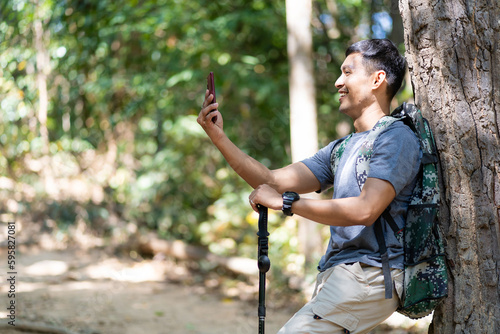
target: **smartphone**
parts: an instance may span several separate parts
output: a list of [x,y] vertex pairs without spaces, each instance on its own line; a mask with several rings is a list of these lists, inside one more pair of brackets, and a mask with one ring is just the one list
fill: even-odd
[[[216,103],[215,85],[214,80],[214,76],[213,72],[210,72],[207,78],[207,89],[209,90],[209,94],[212,94],[213,96],[211,103]],[[217,119],[217,117],[215,117],[211,120],[215,123]]]
[[213,95],[213,99],[211,103],[216,103],[215,87],[214,80],[214,75],[211,71],[207,78],[207,89],[209,90],[209,94],[211,94]]

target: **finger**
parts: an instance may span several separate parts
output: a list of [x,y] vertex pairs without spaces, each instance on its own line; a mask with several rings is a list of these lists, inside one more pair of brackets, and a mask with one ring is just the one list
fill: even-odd
[[207,117],[210,116],[210,118],[214,115],[210,115],[218,111],[218,103],[216,103],[208,105],[205,109],[206,114],[205,114]]
[[205,93],[205,98],[202,104],[202,108],[204,108],[210,104],[210,103],[213,99],[213,95],[209,93],[209,92],[208,88]]
[[206,117],[209,113],[215,110],[217,110],[218,106],[219,106],[218,103],[213,103],[215,104],[210,104],[206,106],[202,106],[202,108],[200,114]]
[[207,119],[211,120],[215,119],[215,121],[220,113],[217,109],[216,109],[212,111],[207,115]]
[[208,94],[208,90],[207,93],[207,94],[204,101],[203,106],[208,106],[213,100],[213,94]]
[[210,115],[210,114],[217,110],[218,104],[211,104],[207,106],[203,105],[198,116],[198,123],[201,124],[209,119],[210,119],[214,116]]
[[258,207],[258,203],[255,203],[252,198],[249,198],[249,202],[253,210],[257,212],[257,213],[259,212]]

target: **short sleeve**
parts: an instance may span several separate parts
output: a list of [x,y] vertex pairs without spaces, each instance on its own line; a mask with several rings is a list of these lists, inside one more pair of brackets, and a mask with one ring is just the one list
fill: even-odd
[[330,159],[332,151],[334,146],[338,141],[338,140],[331,142],[326,146],[318,151],[315,155],[302,161],[312,172],[317,178],[321,185],[321,189],[319,191],[324,191],[332,187],[333,183],[333,174],[330,167]]
[[422,153],[420,147],[418,139],[411,129],[401,122],[396,122],[378,136],[374,143],[373,154],[370,161],[368,177],[381,179],[390,182],[393,186],[398,195],[416,176],[419,170]]

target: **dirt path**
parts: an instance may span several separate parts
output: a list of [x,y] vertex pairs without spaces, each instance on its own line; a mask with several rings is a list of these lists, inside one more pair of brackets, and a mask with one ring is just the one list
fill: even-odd
[[[65,283],[43,287],[29,292],[21,293],[18,299],[20,312],[19,321],[27,320],[33,323],[45,324],[68,329],[76,333],[90,333],[129,334],[144,333],[232,333],[257,333],[257,322],[256,311],[247,304],[237,301],[224,301],[210,295],[200,294],[191,288],[155,282],[131,283],[101,282],[65,282]],[[271,309],[268,316],[267,328],[270,333],[275,333],[288,316]]]
[[[18,325],[24,323],[43,325],[64,329],[71,333],[135,334],[142,333],[192,333],[215,334],[256,333],[258,328],[257,307],[247,302],[209,292],[202,286],[186,286],[182,282],[170,283],[165,280],[165,272],[171,270],[176,271],[161,261],[148,260],[137,262],[122,260],[93,253],[58,251],[19,255],[18,278],[16,285],[16,321]],[[275,333],[288,319],[290,311],[269,308],[265,326],[269,333]],[[3,283],[0,293],[0,315],[4,324],[7,316],[5,305],[9,303],[7,286]],[[8,333],[18,334],[23,332],[13,330]],[[4,328],[0,332],[8,334]],[[2,267],[2,274],[7,271]]]
[[[63,251],[30,251],[19,252],[17,257],[16,308],[16,325],[26,324],[54,328],[49,331],[20,331],[6,325],[8,313],[7,307],[11,299],[8,295],[9,286],[5,283],[6,261],[0,262],[1,285],[0,290],[0,324],[4,324],[0,329],[2,334],[44,333],[55,334],[245,334],[258,333],[257,302],[256,286],[240,285],[228,290],[224,294],[218,293],[205,285],[217,285],[217,278],[206,279],[202,285],[193,283],[191,274],[180,266],[164,259],[135,261],[112,256],[102,251],[67,250]],[[273,303],[268,301],[266,324],[266,333],[276,333],[295,311],[291,309],[273,307]],[[406,330],[387,325],[379,327],[374,333],[424,333],[426,324],[405,323]],[[6,249],[1,249],[0,259],[6,259]]]

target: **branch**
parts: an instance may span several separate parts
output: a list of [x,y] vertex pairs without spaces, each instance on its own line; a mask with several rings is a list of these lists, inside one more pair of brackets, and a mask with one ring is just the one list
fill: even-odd
[[0,332],[3,332],[5,330],[11,330],[27,332],[32,332],[42,334],[42,333],[53,334],[77,334],[69,330],[63,328],[46,325],[26,322],[16,322],[15,326],[10,325],[6,324],[0,324]]
[[224,257],[214,254],[202,247],[189,245],[182,241],[178,240],[172,241],[160,239],[155,235],[151,234],[144,238],[140,238],[135,247],[141,254],[155,255],[161,253],[167,256],[182,260],[196,260],[194,261],[205,260],[214,263],[237,274],[242,274],[248,276],[252,276],[257,275],[258,271],[257,261],[252,259],[240,257]]

